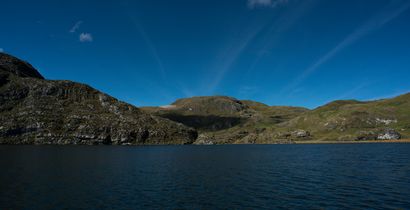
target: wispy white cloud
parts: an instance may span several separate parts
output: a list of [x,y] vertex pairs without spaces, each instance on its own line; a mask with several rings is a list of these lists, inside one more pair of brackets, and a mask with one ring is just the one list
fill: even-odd
[[4,52],[4,49],[2,48],[0,48],[0,52]]
[[260,24],[255,27],[254,26],[248,30],[245,29],[246,33],[240,33],[241,37],[232,41],[232,43],[229,43],[220,53],[211,69],[215,71],[212,75],[211,81],[207,81],[206,87],[203,89],[209,94],[214,94],[214,92],[217,88],[225,76],[231,69],[243,52],[257,35],[263,28],[265,24]]
[[380,28],[397,17],[405,11],[410,8],[410,1],[405,4],[397,5],[396,4],[394,8],[390,8],[379,14],[370,19],[357,29],[346,37],[333,48],[329,51],[323,55],[315,62],[301,73],[297,78],[283,89],[282,89],[281,93],[285,93],[289,91],[297,86],[302,82],[310,75],[316,71],[324,64],[339,53],[339,52],[348,47],[354,43],[358,40],[370,33]]
[[124,7],[124,11],[130,19],[135,27],[137,31],[145,43],[147,47],[149,52],[153,58],[157,65],[159,73],[162,79],[162,82],[153,84],[154,83],[153,81],[147,80],[145,81],[151,83],[152,83],[151,88],[148,90],[150,91],[159,93],[161,98],[164,99],[164,98],[168,100],[169,101],[175,100],[176,97],[172,94],[169,88],[164,88],[165,85],[168,84],[167,72],[166,72],[159,54],[156,47],[150,38],[148,33],[145,30],[143,26],[140,22],[136,17],[135,15],[135,11],[130,11],[128,7]]
[[88,33],[81,33],[79,36],[80,43],[81,42],[91,42],[93,41],[93,37],[92,34]]
[[311,1],[305,0],[296,5],[291,9],[288,10],[282,15],[278,18],[270,25],[268,30],[265,34],[261,41],[262,45],[259,50],[259,51],[252,62],[246,74],[251,73],[259,62],[263,57],[270,53],[271,49],[281,40],[281,38],[285,36],[285,32],[291,28],[296,22],[302,18],[304,14],[312,8],[318,1]]
[[336,100],[340,100],[354,98],[355,95],[360,91],[369,85],[367,82],[363,82],[365,83],[362,83],[355,87],[343,93],[331,101]]
[[166,77],[167,79],[165,68],[164,69],[163,63],[155,46],[141,24],[140,23],[133,15],[129,14],[129,16],[136,28],[139,33],[145,42],[148,48],[148,49],[156,62],[162,78],[165,81],[167,81]]
[[80,27],[83,22],[84,21],[77,21],[71,28],[69,31],[71,33],[75,33]]
[[288,0],[248,0],[248,7],[252,9],[258,7],[267,7],[274,8],[280,5],[284,4],[288,2]]
[[[252,24],[251,27],[245,28],[237,34],[240,34],[238,39],[233,39],[232,43],[228,43],[225,47],[221,52],[220,56],[215,60],[215,65],[210,68],[215,71],[212,75],[211,81],[207,81],[206,87],[202,89],[206,90],[207,94],[213,94],[226,75],[233,67],[242,54],[244,52],[257,36],[261,35],[262,31],[263,31],[268,27],[268,31],[265,35],[265,39],[263,41],[264,46],[262,47],[261,51],[267,51],[268,47],[272,45],[272,43],[267,43],[273,40],[277,40],[282,33],[288,29],[304,12],[308,10],[312,4],[310,1],[306,1],[298,6],[290,12],[286,13],[282,17],[277,20],[275,20],[273,24],[269,24],[269,20],[265,22],[259,22],[256,24]],[[253,62],[256,63],[257,59]],[[254,64],[250,67],[253,68]]]

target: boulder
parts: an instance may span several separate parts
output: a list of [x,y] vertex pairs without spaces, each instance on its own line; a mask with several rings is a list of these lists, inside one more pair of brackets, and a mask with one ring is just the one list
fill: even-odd
[[299,129],[300,130],[296,130],[291,132],[291,136],[297,138],[305,138],[310,137],[310,132],[308,131],[303,130]]

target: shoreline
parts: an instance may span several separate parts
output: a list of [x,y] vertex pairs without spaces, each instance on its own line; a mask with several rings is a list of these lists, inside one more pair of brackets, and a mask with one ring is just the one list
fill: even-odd
[[296,141],[285,143],[279,143],[281,142],[275,143],[267,143],[245,144],[237,144],[233,143],[227,144],[209,144],[211,145],[203,144],[147,144],[125,145],[117,145],[111,144],[107,145],[99,144],[95,145],[81,144],[0,144],[0,146],[12,145],[14,146],[19,145],[23,145],[27,146],[31,145],[36,146],[116,146],[127,147],[150,146],[186,146],[184,145],[191,146],[209,146],[232,145],[266,145],[289,144],[361,144],[384,143],[410,143],[410,139],[401,139],[397,140],[372,140],[350,141],[328,141],[316,140],[300,141]]
[[357,144],[376,143],[410,143],[410,139],[399,139],[397,140],[369,140],[351,141],[322,141],[318,140],[308,141],[296,141],[293,143],[298,144]]

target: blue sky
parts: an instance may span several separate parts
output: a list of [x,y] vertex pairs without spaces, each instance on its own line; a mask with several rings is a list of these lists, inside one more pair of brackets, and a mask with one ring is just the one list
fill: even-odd
[[60,0],[38,1],[2,0],[0,19],[1,26],[0,39],[0,50],[29,61],[48,79],[68,79],[88,84],[119,99],[138,106],[159,105],[168,104],[179,98],[201,95],[227,95],[242,99],[251,99],[271,105],[289,105],[313,108],[333,100],[353,98],[363,100],[390,97],[410,91],[410,1],[404,0],[247,0],[123,0],[112,1]]

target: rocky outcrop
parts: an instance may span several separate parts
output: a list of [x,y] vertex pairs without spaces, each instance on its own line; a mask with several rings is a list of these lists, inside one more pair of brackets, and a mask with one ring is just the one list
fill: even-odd
[[383,132],[379,133],[377,137],[378,140],[396,140],[401,138],[401,134],[396,131],[392,129],[388,129]]
[[291,136],[295,138],[306,138],[310,137],[310,132],[308,131],[303,130],[299,129],[300,130],[296,130],[291,132]]
[[89,86],[69,81],[54,81],[46,80],[29,64],[9,55],[0,53],[0,122],[0,143],[5,144],[120,144],[124,145],[133,144],[190,144],[198,137],[195,130],[169,120],[150,115],[131,105],[120,101]]
[[401,138],[401,134],[395,130],[390,128],[386,128],[388,129],[384,129],[376,131],[362,131],[358,132],[358,134],[356,140],[396,140]]
[[196,145],[213,145],[215,140],[214,137],[215,139],[215,137],[204,134],[200,134],[197,139],[194,143]]

